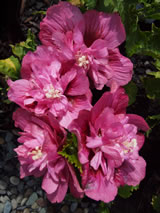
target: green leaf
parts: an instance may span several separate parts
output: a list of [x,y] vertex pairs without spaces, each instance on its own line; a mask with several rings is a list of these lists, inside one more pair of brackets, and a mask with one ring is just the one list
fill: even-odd
[[146,120],[149,125],[150,129],[146,132],[146,136],[149,137],[149,135],[152,131],[152,129],[156,126],[160,124],[160,114],[155,115],[149,116],[148,116]]
[[109,206],[109,205],[101,201],[99,205],[99,208],[98,213],[110,213]]
[[160,78],[144,78],[143,81],[144,87],[146,91],[147,97],[150,99],[160,99]]
[[20,68],[21,66],[18,59],[16,57],[12,56],[6,59],[0,60],[0,73],[9,77],[10,78],[14,79],[18,79],[19,73]]
[[152,31],[142,31],[140,30],[138,24],[136,31],[131,31],[131,32],[127,34],[127,38],[126,49],[129,56],[133,55],[134,54],[138,54],[149,55],[158,60],[160,60],[160,29],[158,28],[153,24],[152,25]]
[[42,15],[46,15],[47,12],[45,11],[36,11],[31,14],[35,15],[40,14]]
[[152,198],[152,202],[151,203],[154,209],[159,213],[160,213],[160,195],[156,196],[158,195],[153,195]]
[[67,159],[69,163],[74,165],[77,169],[78,168],[81,173],[82,173],[82,166],[79,161],[78,156],[78,144],[76,136],[72,133],[68,133],[66,143],[63,147],[61,152],[60,150],[58,153],[59,154]]
[[136,190],[138,190],[139,186],[140,185],[134,186],[130,186],[126,185],[122,187],[119,187],[118,191],[118,195],[122,197],[123,198],[127,198],[131,196],[133,191]]
[[135,102],[138,89],[137,88],[136,84],[132,81],[131,81],[124,87],[125,89],[125,90],[129,97],[129,105],[133,104]]
[[24,56],[25,56],[28,51],[34,51],[36,49],[35,36],[31,31],[29,28],[26,41],[21,42],[16,44],[17,45],[10,45],[12,49],[13,54],[19,58],[21,60],[22,60]]
[[114,11],[115,5],[113,0],[105,0],[103,1],[104,0],[98,2],[98,4],[97,8],[100,12],[101,11],[109,13],[112,13]]
[[78,7],[85,5],[83,4],[85,3],[81,0],[66,0],[68,1],[73,5],[77,6]]
[[[118,12],[120,15],[126,31],[126,51],[128,55],[128,56],[132,56],[134,54],[138,54],[149,55],[156,59],[160,64],[160,28],[156,27],[153,23],[152,26],[152,30],[150,31],[141,31],[139,25],[139,21],[145,22],[147,18],[148,19],[154,19],[159,20],[160,18],[160,5],[158,1],[159,0],[146,1],[148,0],[99,0],[97,5],[97,9],[100,11],[109,12],[107,13],[114,12]],[[144,4],[138,9],[137,10],[137,6],[141,4],[142,3]]]
[[155,115],[149,116],[148,117],[149,119],[154,120],[160,120],[160,114]]
[[150,75],[154,76],[156,78],[160,78],[160,71],[158,72],[153,72],[147,73]]
[[94,9],[96,6],[97,0],[83,0],[84,4],[84,5],[88,11],[89,10]]

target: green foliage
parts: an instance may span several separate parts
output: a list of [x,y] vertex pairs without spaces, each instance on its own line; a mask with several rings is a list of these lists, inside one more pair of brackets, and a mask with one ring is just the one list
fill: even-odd
[[123,198],[127,198],[131,196],[133,191],[138,189],[139,187],[139,185],[135,186],[130,186],[126,185],[122,187],[119,187],[118,191],[118,195]]
[[149,116],[149,119],[154,120],[159,120],[160,122],[160,114],[156,114],[158,115]]
[[19,77],[19,73],[21,66],[21,61],[24,56],[29,51],[33,51],[36,49],[35,36],[31,31],[32,30],[28,30],[28,33],[26,41],[21,42],[15,45],[10,45],[12,49],[14,56],[13,55],[10,57],[6,59],[0,60],[0,73],[12,79],[18,79]]
[[97,1],[98,0],[68,0],[70,3],[76,6],[81,7],[79,8],[83,11],[81,12],[85,12],[87,10],[94,9],[96,7]]
[[131,81],[124,87],[125,89],[125,90],[129,97],[129,105],[133,104],[135,102],[138,89],[137,88],[136,84],[132,81]]
[[99,205],[99,208],[98,213],[110,213],[109,207],[111,203],[107,204],[101,201]]
[[82,173],[82,166],[79,161],[78,156],[78,144],[76,136],[72,133],[68,133],[66,143],[63,147],[62,151],[59,151],[58,153],[67,159],[69,163],[74,165],[77,169],[78,168],[81,173]]
[[[160,28],[156,27],[153,23],[151,31],[141,31],[138,23],[141,21],[145,22],[147,18],[148,19],[154,19],[159,20],[160,18],[160,6],[159,1],[154,0],[150,3],[146,0],[103,0],[99,0],[97,6],[98,10],[111,13],[112,12],[118,12],[120,15],[124,24],[126,32],[126,51],[129,57],[130,56],[134,54],[138,54],[149,55],[153,57],[157,60],[160,61]],[[143,2],[143,5],[139,4]],[[138,8],[139,5],[139,10]]]
[[21,42],[16,44],[17,45],[10,45],[12,49],[13,54],[19,58],[21,60],[22,60],[24,56],[25,56],[28,51],[34,51],[36,49],[35,36],[31,31],[29,28],[26,41]]
[[19,71],[21,66],[20,65],[19,61],[16,57],[12,56],[6,59],[0,60],[0,73],[12,79],[17,79],[19,75]]
[[153,195],[152,198],[152,202],[151,203],[154,209],[159,213],[160,213],[160,194],[159,196],[155,195]]
[[147,118],[147,122],[149,125],[150,129],[146,132],[146,136],[149,137],[149,135],[152,131],[152,129],[156,126],[160,124],[160,114],[158,114],[156,115],[148,116]]
[[83,3],[87,10],[94,9],[96,6],[97,0],[82,0]]
[[46,15],[47,12],[45,11],[36,11],[31,14],[35,15],[40,14],[42,15]]
[[154,76],[156,78],[160,78],[160,71],[156,72],[152,72],[148,73],[150,75]]
[[147,97],[150,99],[160,99],[160,78],[144,78],[143,81],[144,87],[146,91]]

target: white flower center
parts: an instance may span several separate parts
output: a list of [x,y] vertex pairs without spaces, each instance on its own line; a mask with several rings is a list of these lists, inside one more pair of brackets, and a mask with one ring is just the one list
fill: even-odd
[[137,141],[135,138],[133,139],[129,142],[128,141],[124,141],[123,144],[126,148],[125,150],[124,148],[124,153],[127,154],[129,152],[133,152],[133,149],[137,147]]
[[89,65],[89,61],[87,56],[86,55],[82,55],[79,51],[76,56],[76,58],[78,66],[82,67],[86,69],[87,69]]
[[48,99],[53,98],[59,98],[61,96],[61,92],[53,87],[53,85],[49,85],[49,87],[43,89],[45,93],[46,98],[50,98]]
[[30,152],[28,152],[28,155],[32,155],[32,158],[34,161],[37,160],[43,156],[42,149],[43,148],[36,146],[38,147],[34,147],[36,148],[34,149]]

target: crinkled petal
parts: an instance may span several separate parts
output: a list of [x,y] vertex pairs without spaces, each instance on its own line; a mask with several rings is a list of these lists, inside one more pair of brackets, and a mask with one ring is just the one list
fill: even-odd
[[107,86],[111,87],[113,85],[111,84],[116,82],[118,86],[123,86],[125,85],[131,80],[132,76],[133,65],[131,61],[127,58],[120,54],[120,53],[117,47],[116,49],[109,50],[109,64],[111,68],[113,71],[113,75],[111,79],[107,82]]
[[[57,42],[57,37],[55,38],[54,39],[54,35],[56,32],[57,31],[63,34],[64,34],[68,31],[73,31],[76,26],[78,25],[80,30],[85,31],[83,30],[84,22],[83,17],[79,9],[76,7],[67,2],[61,2],[57,5],[55,5],[51,7],[47,10],[47,14],[45,18],[43,20],[40,25],[40,39],[43,44],[47,45],[47,46],[52,44],[53,45]],[[59,41],[61,38],[58,39]]]
[[72,166],[68,163],[67,163],[70,174],[69,186],[70,188],[71,193],[77,198],[82,198],[84,194],[83,190],[80,185],[77,179],[76,175]]
[[115,199],[115,197],[117,193],[117,188],[114,182],[107,180],[105,176],[102,174],[103,173],[99,171],[95,174],[90,172],[88,177],[87,184],[86,183],[84,191],[87,196],[97,201],[99,201],[99,200],[104,202],[107,203]]
[[106,42],[106,46],[110,49],[112,49],[120,45],[125,39],[125,30],[120,17],[118,13],[108,14],[101,12],[100,12],[93,10],[89,10],[91,11],[87,11],[84,15],[86,27],[85,25],[85,33],[84,37],[85,43],[88,47],[96,40],[99,39],[104,39]]
[[98,137],[86,137],[86,143],[87,141],[86,146],[89,148],[95,148],[100,147],[103,143],[102,142],[102,138],[97,136]]
[[149,129],[149,127],[145,120],[140,116],[139,115],[131,114],[127,114],[127,115],[129,118],[128,123],[134,124],[134,125],[138,127],[138,129],[145,131],[148,131]]
[[137,159],[130,159],[126,161],[125,160],[123,164],[120,168],[120,173],[122,176],[124,180],[124,183],[128,185],[132,185],[135,186],[139,184],[141,180],[145,177],[146,165],[146,163],[144,159],[143,158],[139,156],[139,158]]

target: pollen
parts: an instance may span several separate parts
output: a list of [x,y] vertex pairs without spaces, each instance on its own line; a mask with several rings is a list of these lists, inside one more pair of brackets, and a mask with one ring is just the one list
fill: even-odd
[[128,141],[124,141],[123,144],[125,146],[124,153],[127,154],[129,152],[133,152],[134,148],[138,147],[137,146],[137,141],[135,138],[133,139],[129,142]]
[[34,161],[39,159],[43,156],[42,149],[43,148],[36,146],[38,147],[34,147],[36,148],[34,149],[30,152],[28,152],[28,155],[32,155],[32,158]]
[[82,55],[79,51],[76,56],[77,63],[79,67],[84,67],[82,68],[87,69],[89,65],[89,61],[87,56],[86,55]]
[[59,98],[61,96],[61,92],[53,87],[53,85],[49,85],[49,86],[43,89],[43,90],[45,93],[46,98],[51,99],[55,98]]

